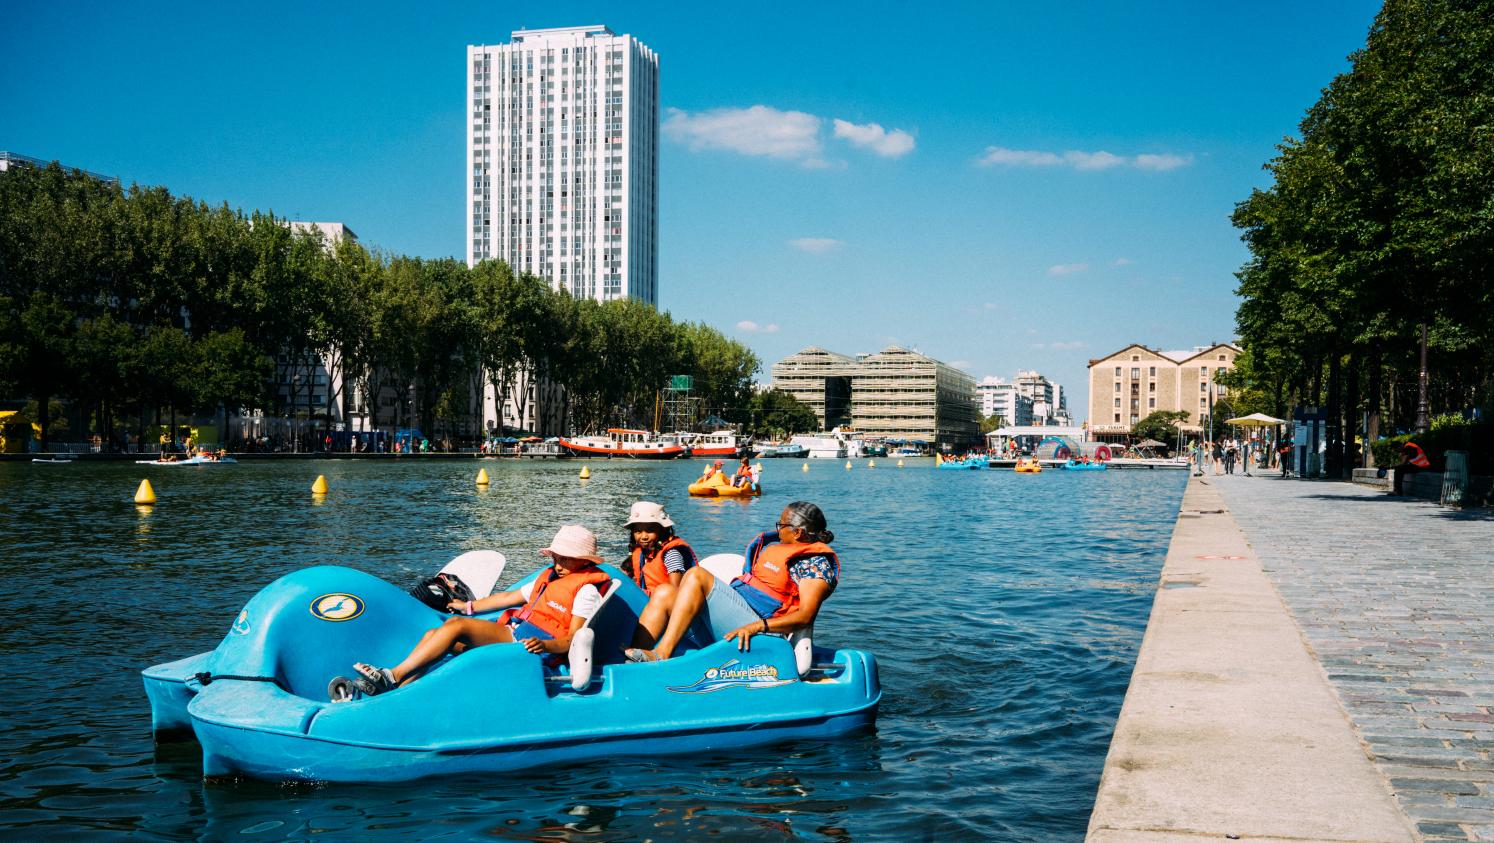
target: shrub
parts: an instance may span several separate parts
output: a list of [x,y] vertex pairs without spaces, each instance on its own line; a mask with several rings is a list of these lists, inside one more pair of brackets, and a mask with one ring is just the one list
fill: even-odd
[[1450,450],[1466,450],[1469,454],[1469,469],[1471,474],[1494,474],[1494,425],[1486,421],[1469,421],[1457,416],[1440,416],[1433,421],[1432,427],[1426,434],[1406,434],[1381,439],[1371,444],[1377,466],[1389,468],[1401,462],[1400,449],[1405,442],[1412,441],[1424,448],[1435,472],[1444,469],[1446,452]]

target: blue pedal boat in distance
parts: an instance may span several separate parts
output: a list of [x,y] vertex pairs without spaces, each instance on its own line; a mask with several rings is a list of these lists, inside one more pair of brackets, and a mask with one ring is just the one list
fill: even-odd
[[[443,660],[417,681],[382,695],[337,703],[329,702],[327,684],[359,661],[388,666],[403,658],[424,633],[449,617],[375,576],[343,566],[321,566],[296,571],[269,584],[247,603],[216,650],[143,670],[155,731],[161,739],[190,730],[202,747],[204,775],[339,782],[400,781],[447,774],[494,772],[611,757],[693,753],[797,739],[831,737],[873,726],[881,694],[876,662],[871,653],[849,649],[831,650],[773,635],[756,636],[746,654],[728,640],[680,653],[668,661],[630,665],[622,659],[647,596],[615,568],[603,566],[614,579],[596,616],[576,635],[565,663],[551,668],[517,644],[489,645]],[[719,578],[733,565],[711,567]]]

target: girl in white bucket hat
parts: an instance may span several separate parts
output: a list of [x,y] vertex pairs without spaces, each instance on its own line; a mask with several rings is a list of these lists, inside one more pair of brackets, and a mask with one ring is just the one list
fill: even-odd
[[650,597],[650,605],[658,604],[661,608],[640,618],[638,630],[633,642],[635,646],[651,646],[655,637],[662,632],[667,621],[667,611],[686,572],[697,564],[697,556],[690,545],[676,535],[673,522],[659,503],[640,500],[632,505],[626,526],[629,531],[629,558],[623,565],[624,572]]
[[604,560],[597,553],[596,536],[581,525],[565,525],[558,530],[548,547],[539,550],[552,564],[535,579],[518,589],[497,593],[475,601],[453,601],[447,609],[469,616],[475,613],[519,607],[517,611],[505,612],[495,621],[471,617],[454,617],[427,633],[405,659],[392,668],[381,668],[361,662],[353,666],[359,677],[351,683],[366,695],[381,694],[417,678],[424,670],[449,654],[458,654],[472,648],[497,643],[521,643],[531,654],[566,654],[573,636],[595,612],[611,578],[596,566]]

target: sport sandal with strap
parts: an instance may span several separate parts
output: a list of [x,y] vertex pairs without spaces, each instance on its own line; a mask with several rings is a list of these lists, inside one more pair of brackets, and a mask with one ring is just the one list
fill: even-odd
[[366,663],[355,663],[354,670],[358,673],[360,678],[354,680],[354,685],[367,696],[372,696],[392,690],[398,686],[398,682],[390,670],[375,667]]

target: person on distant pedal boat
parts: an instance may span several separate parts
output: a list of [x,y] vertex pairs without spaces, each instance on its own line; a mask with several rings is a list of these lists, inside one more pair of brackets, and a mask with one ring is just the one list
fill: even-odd
[[582,525],[561,526],[549,546],[539,552],[553,563],[528,585],[472,601],[452,601],[448,609],[466,614],[519,606],[518,612],[506,612],[496,621],[458,616],[427,632],[407,657],[393,668],[381,668],[363,662],[353,665],[358,678],[352,683],[367,696],[391,690],[416,679],[424,670],[448,655],[491,644],[519,642],[528,652],[540,655],[565,654],[569,649],[572,637],[597,610],[611,578],[596,566],[604,560],[597,554],[596,536]]
[[687,572],[697,565],[697,557],[692,548],[675,534],[674,524],[660,504],[640,500],[632,506],[627,524],[630,534],[629,559],[621,566],[631,579],[650,596],[650,602],[641,615],[634,644],[650,645],[664,629],[677,591]]
[[741,487],[749,485],[752,481],[751,465],[749,457],[743,457],[732,479],[732,485],[736,487]]
[[723,460],[716,460],[712,463],[708,464],[699,482],[704,483],[710,481],[716,475],[723,472],[721,470],[724,464]]
[[[668,611],[668,623],[651,648],[635,647],[624,652],[630,662],[651,662],[670,658],[692,626],[697,623],[696,638],[703,643],[734,639],[742,651],[749,650],[752,636],[769,632],[789,633],[811,625],[824,602],[838,585],[840,566],[837,554],[828,546],[835,539],[820,508],[811,502],[795,501],[782,511],[774,531],[759,534],[746,549],[747,572],[727,584],[718,583],[711,572],[700,566],[687,572]],[[635,642],[648,631],[640,626]],[[652,599],[644,615],[655,608]]]

